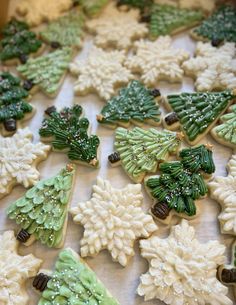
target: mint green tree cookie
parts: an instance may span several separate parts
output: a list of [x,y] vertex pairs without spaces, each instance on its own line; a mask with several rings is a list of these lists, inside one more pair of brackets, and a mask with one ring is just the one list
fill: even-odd
[[99,14],[107,4],[108,4],[109,0],[74,0],[75,3],[80,5],[86,14],[87,15],[90,17],[93,17]]
[[41,273],[40,273],[34,278],[33,287],[42,292],[42,295],[39,301],[38,305],[51,305],[55,304],[66,305],[72,304],[79,305],[87,304],[85,305],[119,305],[118,301],[113,297],[111,295],[96,275],[80,257],[71,248],[66,248],[60,252],[55,265],[55,269],[51,276]]
[[75,172],[74,165],[69,164],[56,175],[48,179],[39,181],[35,186],[28,190],[24,196],[11,204],[7,210],[7,214],[10,219],[15,220],[21,229],[17,236],[18,240],[28,245],[36,239],[49,247],[59,248],[63,245],[66,231],[68,214],[69,203],[73,185],[73,179]]

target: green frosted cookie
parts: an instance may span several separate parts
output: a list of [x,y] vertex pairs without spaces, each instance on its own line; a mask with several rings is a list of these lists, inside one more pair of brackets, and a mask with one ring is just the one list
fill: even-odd
[[142,11],[151,6],[153,2],[152,0],[117,0],[117,5],[119,6],[126,5],[134,7],[136,7],[142,10]]
[[89,17],[93,17],[99,14],[107,4],[108,4],[109,0],[77,0],[76,3],[78,3],[83,9],[87,16],[88,15]]

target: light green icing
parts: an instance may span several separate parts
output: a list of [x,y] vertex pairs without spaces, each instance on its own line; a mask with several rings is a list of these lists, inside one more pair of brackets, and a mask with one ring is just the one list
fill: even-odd
[[230,107],[230,112],[221,116],[221,118],[222,124],[218,126],[213,129],[219,137],[220,138],[227,142],[236,146],[236,105],[232,105],[234,106]]
[[29,59],[26,64],[19,66],[17,69],[24,77],[32,81],[34,85],[38,85],[46,94],[52,95],[56,93],[59,88],[61,80],[67,70],[72,57],[72,49],[68,47],[63,47],[65,48],[60,49],[48,54],[39,57],[34,59]]
[[58,42],[62,46],[72,46],[81,47],[81,37],[83,36],[84,16],[80,13],[76,12],[72,12],[62,17],[61,17],[54,21],[50,23],[49,24],[45,29],[45,30],[40,33],[42,38],[47,42],[49,43],[54,42]]
[[151,90],[147,89],[138,81],[134,80],[127,87],[120,89],[118,96],[113,97],[103,108],[99,117],[98,115],[98,122],[105,124],[115,124],[121,122],[126,123],[130,122],[131,119],[136,121],[142,123],[148,120],[151,120],[156,123],[160,121],[160,112],[159,107],[153,95]]
[[70,165],[67,170],[67,168],[62,169],[59,174],[53,177],[39,182],[33,187],[27,191],[25,195],[10,205],[7,210],[7,214],[10,219],[14,219],[21,228],[26,230],[29,234],[33,234],[35,238],[50,247],[57,247],[61,242],[63,238],[63,229],[68,211],[68,206],[70,195],[72,190],[73,178],[75,171]]
[[161,35],[167,35],[177,31],[182,27],[186,28],[190,28],[203,19],[203,13],[200,11],[185,9],[181,9],[173,6],[167,5],[153,5],[151,9],[150,18],[150,24],[149,26],[151,38],[155,38]]
[[164,130],[163,131],[159,131],[153,128],[147,130],[137,127],[132,130],[128,130],[123,128],[119,128],[116,130],[115,143],[115,147],[120,156],[122,165],[130,177],[136,182],[139,178],[139,177],[146,173],[155,172],[157,168],[158,162],[165,160],[169,152],[170,153],[176,153],[178,148],[180,144],[180,141],[175,133]]
[[44,291],[38,305],[119,305],[118,301],[110,295],[103,284],[97,278],[95,273],[70,249],[66,249],[60,252],[59,257],[56,263],[56,267],[51,280],[48,282],[47,287]]
[[85,12],[88,16],[94,16],[100,13],[103,8],[108,4],[109,0],[79,0],[79,4],[81,5]]

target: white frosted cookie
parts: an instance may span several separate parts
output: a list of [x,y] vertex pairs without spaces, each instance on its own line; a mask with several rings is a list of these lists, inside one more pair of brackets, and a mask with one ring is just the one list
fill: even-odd
[[204,11],[209,13],[214,10],[215,6],[215,0],[154,0],[155,3],[162,4],[166,4],[178,6],[181,8],[197,9],[201,9]]
[[175,49],[172,45],[171,37],[167,36],[160,36],[157,40],[152,42],[143,40],[138,41],[134,43],[135,49],[135,54],[130,57],[126,59],[126,65],[132,72],[141,74],[141,79],[145,85],[150,86],[155,86],[158,81],[165,80],[171,82],[182,82],[184,73],[183,69],[181,67],[182,62],[189,58],[189,53],[182,49]]
[[208,91],[217,90],[232,89],[236,88],[236,49],[234,43],[226,43],[218,48],[213,46],[209,43],[198,42],[196,48],[195,57],[188,60],[184,62],[182,67],[187,75],[192,77],[196,79],[195,84],[197,91]]
[[101,98],[106,99],[110,99],[115,93],[116,86],[128,83],[133,77],[130,71],[124,66],[124,62],[126,57],[124,51],[115,51],[107,52],[97,47],[93,47],[90,51],[88,57],[84,62],[80,61],[70,64],[70,70],[73,75],[78,75],[78,79],[74,85],[74,90],[76,94],[81,95],[85,95],[91,92],[96,92]]
[[211,196],[214,199],[221,205],[222,211],[218,217],[221,225],[221,233],[227,234],[236,235],[236,155],[233,155],[232,158],[228,164],[228,177],[216,177],[213,181],[209,183],[209,185]]
[[123,12],[117,9],[114,3],[111,3],[97,19],[90,20],[85,24],[90,32],[96,34],[95,39],[95,44],[101,47],[107,47],[112,46],[116,47],[120,49],[128,49],[132,44],[134,40],[144,37],[148,32],[147,26],[143,23],[139,23],[140,14],[138,9],[131,9],[127,12]]
[[11,137],[4,138],[0,136],[0,198],[8,194],[11,190],[13,186],[17,184],[21,184],[27,188],[35,184],[39,180],[40,174],[36,168],[38,163],[46,158],[50,149],[50,146],[42,144],[41,142],[33,145],[32,140],[33,135],[29,129],[25,128],[26,129],[20,129]]
[[29,298],[26,292],[25,287],[25,283],[28,278],[34,277],[37,273],[41,265],[42,261],[31,254],[24,256],[18,255],[17,250],[18,246],[18,242],[15,238],[13,231],[5,231],[0,237],[0,305],[29,305]]
[[147,237],[158,228],[157,227],[151,216],[145,213],[142,209],[143,196],[140,184],[130,184],[122,189],[116,189],[112,187],[109,181],[98,178],[97,184],[93,186],[93,192],[91,200],[79,203],[77,206],[71,209],[72,216],[75,222],[83,225],[85,229],[83,237],[81,241],[81,257],[94,256],[99,253],[102,249],[107,249],[111,254],[114,261],[118,261],[122,266],[126,266],[128,262],[128,258],[134,255],[134,243],[137,238],[143,237]]
[[17,3],[16,11],[19,15],[24,16],[25,21],[31,26],[36,26],[40,24],[45,21],[50,21],[55,19],[59,17],[61,13],[70,9],[72,5],[72,0],[49,0],[51,1],[45,0],[36,1],[34,0],[22,0]]
[[228,288],[221,284],[216,276],[217,267],[225,262],[225,255],[224,257],[225,246],[216,241],[212,241],[202,244],[195,238],[195,231],[185,219],[180,224],[172,227],[169,237],[162,239],[156,236],[151,236],[149,239],[140,241],[141,255],[149,261],[149,271],[140,277],[141,282],[137,291],[140,296],[144,296],[146,301],[153,299],[158,299],[162,301],[166,304],[177,305],[232,305],[233,303],[227,296]]

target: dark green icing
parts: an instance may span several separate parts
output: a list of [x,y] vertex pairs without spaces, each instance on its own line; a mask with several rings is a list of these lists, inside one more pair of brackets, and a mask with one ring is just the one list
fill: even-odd
[[82,13],[76,12],[70,12],[70,13],[59,18],[54,21],[50,22],[48,26],[40,33],[41,37],[48,43],[55,42],[59,43],[62,46],[72,46],[81,47],[81,36],[83,36],[84,17]]
[[51,113],[49,117],[45,118],[39,131],[40,136],[44,138],[53,137],[51,144],[54,149],[61,151],[66,150],[69,158],[74,161],[80,161],[95,167],[98,166],[97,154],[97,150],[100,142],[98,137],[95,135],[88,136],[88,132],[89,122],[87,118],[80,118],[82,111],[82,106],[76,105],[71,108],[66,107],[59,112],[56,111]]
[[115,124],[120,122],[126,123],[130,122],[131,119],[140,123],[144,123],[147,119],[157,123],[160,121],[160,112],[159,107],[153,95],[152,96],[152,91],[144,87],[143,84],[138,81],[134,80],[126,87],[121,89],[118,95],[112,98],[103,108],[99,117],[98,115],[98,121],[103,124]]
[[42,41],[38,40],[35,33],[29,30],[28,24],[13,19],[3,28],[2,32],[3,38],[0,43],[0,60],[4,61],[13,59],[18,58],[23,55],[28,55],[37,52],[42,45]]
[[221,119],[222,124],[219,125],[214,128],[213,130],[218,136],[220,138],[227,142],[236,146],[236,105],[234,105],[230,107],[230,112],[221,116],[220,121]]
[[212,41],[216,40],[221,41],[223,41],[236,42],[236,8],[232,6],[222,6],[216,11],[206,20],[198,27],[194,30],[194,34],[198,34],[197,35]]
[[109,0],[79,0],[79,3],[83,9],[85,13],[89,16],[94,16],[100,13],[104,7],[108,4]]
[[108,305],[119,305],[118,301],[112,297],[100,280],[98,280],[96,274],[70,249],[64,249],[59,254],[52,277],[48,283],[46,288],[43,293],[38,305]]
[[27,191],[25,195],[10,205],[7,211],[7,214],[10,219],[14,219],[21,228],[26,230],[29,234],[33,234],[35,238],[50,247],[57,247],[63,241],[63,230],[67,214],[69,200],[72,189],[74,170],[72,166],[69,165],[60,171],[58,175],[38,182],[34,187]]
[[33,111],[32,106],[25,100],[28,96],[28,92],[21,86],[21,80],[18,78],[7,72],[0,73],[0,122],[3,123],[7,120],[11,119],[20,120],[24,118],[25,114]]
[[189,216],[192,216],[196,214],[196,207],[194,201],[208,193],[208,189],[201,173],[212,174],[215,170],[215,166],[213,161],[212,152],[206,146],[202,145],[197,147],[184,149],[180,152],[180,161],[165,162],[160,165],[161,176],[157,177],[151,177],[146,180],[146,185],[152,196],[160,203],[166,203],[170,209],[174,209],[177,213],[184,213]]
[[26,64],[17,67],[18,72],[19,72],[26,78],[32,81],[36,85],[37,85],[46,93],[50,95],[55,95],[59,88],[62,78],[65,74],[68,68],[72,55],[72,49],[68,47],[63,48],[55,51],[45,55],[33,59],[29,59]]
[[150,36],[153,38],[163,35],[167,35],[177,31],[181,28],[190,28],[203,19],[203,13],[199,10],[180,9],[180,8],[168,5],[153,5],[151,9],[150,16],[150,26],[149,24]]
[[181,127],[190,141],[194,141],[199,135],[203,134],[212,123],[217,120],[217,118],[222,111],[227,108],[234,96],[231,91],[227,90],[221,92],[189,93],[183,93],[176,95],[167,95],[168,102],[173,110],[177,115],[180,121]]
[[142,10],[146,9],[144,8],[148,8],[152,5],[153,1],[151,0],[119,0],[117,1],[118,5],[128,5],[134,7],[136,7]]

